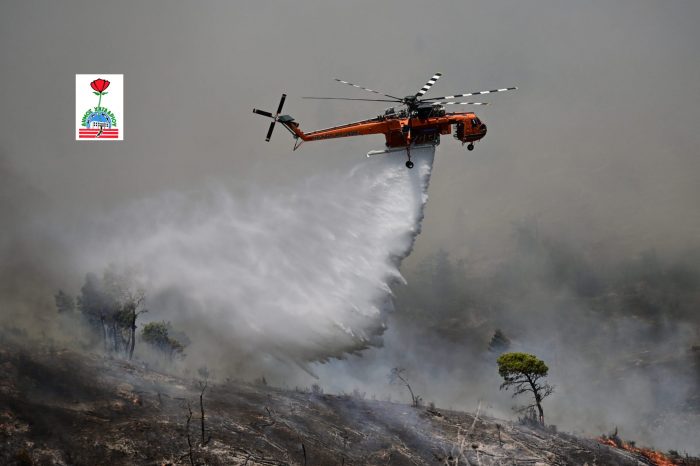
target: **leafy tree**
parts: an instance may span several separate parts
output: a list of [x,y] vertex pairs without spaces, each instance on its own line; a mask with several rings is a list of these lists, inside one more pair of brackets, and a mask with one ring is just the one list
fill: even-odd
[[125,355],[132,359],[135,345],[136,329],[136,319],[141,314],[147,312],[142,306],[145,300],[145,290],[136,287],[133,281],[127,273],[119,273],[114,267],[110,267],[105,270],[103,277],[103,287],[108,297],[114,304],[111,315],[112,331],[115,352],[122,348]]
[[[131,360],[135,348],[136,332],[136,321],[138,316],[147,311],[142,308],[145,298],[145,292],[135,287],[128,275],[119,273],[113,268],[108,268],[101,279],[92,273],[87,274],[79,296],[77,300],[77,306],[88,324],[97,336],[104,344],[105,351],[121,352]],[[60,300],[62,306],[67,306],[65,297],[60,290],[56,296],[57,308]],[[110,348],[110,339],[112,344]]]
[[78,307],[87,323],[104,343],[105,352],[108,350],[108,345],[106,329],[107,320],[110,313],[110,303],[102,289],[100,280],[95,273],[88,273],[85,278],[85,283],[81,288],[81,292],[77,300]]
[[503,353],[497,360],[499,368],[499,373],[505,381],[501,384],[500,389],[507,389],[514,387],[513,397],[527,392],[531,392],[535,398],[535,403],[523,408],[526,409],[536,406],[538,410],[540,423],[544,426],[544,415],[541,403],[543,399],[553,393],[554,387],[546,383],[540,383],[540,380],[547,376],[548,372],[548,368],[546,364],[535,356],[530,354],[517,352]]
[[[119,309],[113,314],[113,318],[116,323],[116,329],[119,333],[120,338],[124,343],[124,352],[128,354],[129,359],[133,359],[133,353],[135,348],[136,332],[137,327],[136,322],[138,316],[143,313],[149,312],[145,309],[138,310],[144,301],[144,296],[141,292],[129,296],[121,303]],[[123,334],[126,329],[127,335],[125,342]]]
[[170,335],[171,326],[169,322],[162,321],[160,322],[150,322],[143,327],[142,333],[142,337],[145,342],[169,357],[170,360],[177,354],[182,354],[184,350],[184,344],[172,337]]

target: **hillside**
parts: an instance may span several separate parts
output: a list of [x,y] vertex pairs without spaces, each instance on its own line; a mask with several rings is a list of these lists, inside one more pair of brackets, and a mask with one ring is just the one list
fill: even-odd
[[[0,463],[11,465],[147,465],[170,464],[253,465],[502,465],[625,465],[656,464],[642,455],[603,445],[599,441],[533,428],[476,414],[411,407],[403,404],[277,388],[230,381],[209,383],[204,392],[205,430],[202,447],[200,405],[201,381],[188,380],[150,370],[138,364],[65,350],[35,350],[30,353],[17,347],[6,345],[0,348],[0,439]],[[699,464],[693,460],[676,458],[675,464]],[[187,430],[188,402],[193,412]]]

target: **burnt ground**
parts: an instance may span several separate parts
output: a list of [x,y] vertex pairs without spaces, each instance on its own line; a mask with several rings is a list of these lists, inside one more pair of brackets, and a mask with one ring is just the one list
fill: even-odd
[[[31,354],[16,347],[0,346],[0,465],[155,465],[166,464],[261,465],[634,465],[654,464],[647,459],[594,441],[468,413],[411,407],[401,404],[290,390],[235,382],[210,383],[204,394],[206,445],[202,445],[198,382],[152,371],[137,363],[69,351],[31,350]],[[193,412],[189,428],[192,456],[187,439],[188,401]]]

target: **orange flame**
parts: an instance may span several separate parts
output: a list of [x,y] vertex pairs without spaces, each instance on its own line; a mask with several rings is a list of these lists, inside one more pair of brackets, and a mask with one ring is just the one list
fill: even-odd
[[679,464],[660,452],[650,449],[644,448],[640,448],[623,441],[615,436],[612,437],[602,436],[596,439],[599,443],[616,448],[621,449],[643,456],[653,462],[657,466],[675,466]]

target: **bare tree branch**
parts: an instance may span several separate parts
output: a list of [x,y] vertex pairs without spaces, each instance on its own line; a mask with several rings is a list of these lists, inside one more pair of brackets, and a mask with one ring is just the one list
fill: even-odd
[[191,466],[195,466],[193,452],[193,446],[191,441],[190,432],[190,423],[193,415],[190,402],[188,400],[187,404],[188,414],[186,422],[186,435],[188,446],[188,453],[189,459]]
[[205,441],[205,413],[203,403],[203,397],[204,393],[207,388],[208,384],[208,378],[205,378],[204,383],[199,382],[201,389],[199,398],[200,402],[201,420],[201,445],[207,445],[211,439],[211,434]]

